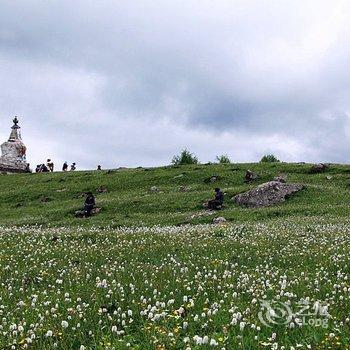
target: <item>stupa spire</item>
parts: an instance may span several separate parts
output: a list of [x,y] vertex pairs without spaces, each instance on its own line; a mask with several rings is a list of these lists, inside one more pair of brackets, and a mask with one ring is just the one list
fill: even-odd
[[18,126],[19,121],[17,116],[15,116],[13,120],[13,126],[10,128],[12,129],[10,135],[9,140],[7,141],[11,141],[13,142],[19,140],[21,140],[20,128],[19,124]]

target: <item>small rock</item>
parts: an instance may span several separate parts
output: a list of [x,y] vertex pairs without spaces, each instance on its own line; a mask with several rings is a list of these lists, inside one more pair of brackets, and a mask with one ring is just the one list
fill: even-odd
[[213,221],[214,224],[222,224],[226,222],[227,220],[223,217],[216,217],[218,218],[214,218]]
[[205,179],[204,182],[207,183],[213,183],[222,179],[220,176],[214,175],[210,177]]
[[96,192],[99,193],[103,193],[107,192],[107,188],[104,186],[99,186],[101,187],[97,188]]
[[155,186],[153,186],[148,190],[153,193],[158,192],[158,188]]

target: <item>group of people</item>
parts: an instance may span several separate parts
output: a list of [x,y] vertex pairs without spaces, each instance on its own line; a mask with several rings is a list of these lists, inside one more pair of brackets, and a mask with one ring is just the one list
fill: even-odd
[[[37,165],[35,171],[36,173],[47,172],[53,172],[54,170],[54,164],[52,160],[51,159],[47,159],[46,165],[45,163]],[[63,172],[71,171],[75,171],[76,169],[76,163],[74,162],[70,165],[70,169],[67,161],[66,160],[63,164],[62,169]],[[98,171],[101,171],[102,169],[101,165],[98,165],[97,168]]]
[[[219,188],[215,188],[214,192],[215,192],[214,199],[210,200],[203,204],[204,207],[209,210],[219,210],[223,208],[224,199],[224,195],[223,191]],[[85,216],[91,216],[95,205],[95,198],[91,192],[86,193],[86,197],[83,210],[81,213]],[[251,170],[247,170],[245,175],[244,182],[248,183],[252,181],[257,178],[257,175],[252,172]],[[99,165],[98,164],[97,170],[101,170],[101,166]],[[75,165],[75,163],[72,164]]]
[[[37,165],[35,171],[36,173],[47,172],[53,172],[54,170],[54,163],[51,159],[47,159],[46,165],[45,163]],[[76,164],[77,163],[73,162],[70,167],[70,170],[67,162],[64,162],[64,163],[62,167],[62,171],[66,172],[68,170],[72,171],[76,170]]]
[[[62,171],[64,171],[64,172],[68,171],[69,166],[68,165],[67,161],[65,161],[62,167]],[[77,163],[73,162],[70,167],[70,171],[75,171],[76,169],[76,164]]]
[[36,173],[45,172],[53,172],[54,170],[54,164],[52,160],[48,158],[46,164],[41,164],[37,165],[35,171]]
[[[88,217],[92,215],[96,202],[95,203],[95,198],[92,192],[87,192],[84,204],[83,210],[77,211],[76,213],[76,217]],[[220,188],[215,188],[215,195],[214,199],[208,201],[206,204],[207,209],[212,210],[217,210],[222,209],[223,204],[224,200],[224,194],[221,190]]]
[[[211,210],[219,210],[223,208],[224,200],[224,195],[223,191],[219,188],[214,189],[215,194],[213,199],[208,201],[203,205],[206,209]],[[83,214],[79,216],[91,216],[95,205],[95,198],[91,192],[86,193],[86,197],[83,210],[78,213]],[[252,172],[251,170],[247,170],[246,172],[244,181],[247,183],[252,181],[257,178],[257,175]],[[65,161],[66,167],[62,170],[67,171],[68,166]],[[97,170],[101,170],[101,166],[98,164]],[[75,171],[75,163],[73,163],[74,169]],[[53,170],[53,165],[52,168]]]

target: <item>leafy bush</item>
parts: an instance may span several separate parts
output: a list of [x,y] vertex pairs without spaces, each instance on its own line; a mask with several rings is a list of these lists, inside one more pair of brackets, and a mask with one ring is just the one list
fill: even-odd
[[271,163],[280,162],[280,161],[277,157],[272,154],[267,154],[269,155],[264,155],[260,161],[262,163]]
[[186,149],[185,149],[179,154],[181,155],[174,156],[172,160],[172,164],[175,165],[195,164],[196,164],[200,163],[199,162],[197,157],[189,151]]
[[216,156],[216,160],[221,164],[230,164],[231,162],[228,156],[226,155],[219,155],[221,156]]

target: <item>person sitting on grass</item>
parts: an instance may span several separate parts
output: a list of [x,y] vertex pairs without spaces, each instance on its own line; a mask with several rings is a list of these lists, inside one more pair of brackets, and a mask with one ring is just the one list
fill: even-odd
[[45,164],[39,164],[41,165],[37,165],[36,170],[36,172],[40,173],[45,172],[49,172],[49,170]]
[[67,170],[68,172],[68,165],[67,161],[65,161],[62,168],[62,171],[66,172]]
[[224,195],[220,188],[215,188],[215,197],[214,199],[209,201],[208,204],[208,209],[211,210],[216,210],[221,209],[221,208],[223,204],[224,199]]
[[95,205],[95,198],[92,193],[93,192],[88,192],[85,200],[84,207],[85,216],[91,216],[93,210]]

